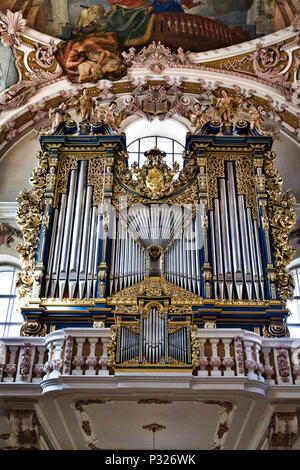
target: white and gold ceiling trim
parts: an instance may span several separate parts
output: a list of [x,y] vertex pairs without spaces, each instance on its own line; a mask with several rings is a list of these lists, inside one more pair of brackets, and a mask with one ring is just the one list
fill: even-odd
[[[180,48],[177,53],[172,53],[169,48],[154,43],[146,46],[138,53],[132,48],[122,56],[131,62],[127,76],[117,82],[102,80],[95,84],[86,84],[92,96],[101,96],[104,102],[114,99],[124,107],[131,103],[138,90],[154,84],[169,91],[179,90],[180,103],[186,106],[191,105],[198,99],[209,101],[220,94],[222,88],[226,88],[231,94],[238,94],[252,107],[262,106],[267,117],[274,121],[296,141],[300,142],[300,82],[299,78],[300,62],[300,17],[297,16],[292,26],[264,37],[229,47],[200,53],[186,53]],[[7,29],[2,15],[2,29],[0,37],[4,46],[11,47],[15,57],[19,78],[18,83],[3,91],[0,95],[0,155],[4,153],[11,144],[33,127],[37,128],[42,118],[46,121],[50,107],[56,106],[59,101],[64,100],[72,109],[74,100],[81,89],[81,85],[71,83],[66,77],[55,57],[56,46],[61,41],[26,27],[26,22],[20,13],[15,13],[13,27]],[[181,116],[174,104],[173,109],[173,117],[182,121],[191,129],[189,120]],[[128,125],[128,118],[122,122],[121,131]],[[138,113],[130,120],[139,118],[143,113]]]

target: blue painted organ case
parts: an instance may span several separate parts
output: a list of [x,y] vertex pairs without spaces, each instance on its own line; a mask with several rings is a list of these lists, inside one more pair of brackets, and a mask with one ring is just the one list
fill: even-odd
[[23,268],[18,281],[19,294],[25,301],[22,311],[25,320],[22,335],[42,335],[59,328],[93,326],[98,322],[112,329],[112,345],[116,368],[154,368],[192,369],[191,334],[193,326],[209,328],[244,328],[266,336],[284,336],[288,334],[284,323],[288,313],[284,303],[292,296],[293,282],[286,269],[292,255],[287,239],[294,223],[293,196],[282,190],[280,177],[273,164],[272,137],[260,135],[245,122],[235,126],[230,123],[207,123],[197,135],[187,135],[182,169],[167,166],[164,153],[157,149],[148,149],[143,167],[133,165],[129,169],[125,137],[110,135],[50,135],[41,137],[41,151],[38,155],[39,165],[31,177],[32,192],[23,191],[19,197],[18,221],[25,238],[19,247]]

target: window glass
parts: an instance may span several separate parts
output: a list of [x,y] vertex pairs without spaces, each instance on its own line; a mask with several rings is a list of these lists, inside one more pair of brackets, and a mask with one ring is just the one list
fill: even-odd
[[19,311],[19,301],[16,295],[16,276],[19,269],[13,266],[0,266],[0,337],[15,336],[19,336],[20,328],[23,323],[23,317]]
[[166,153],[165,161],[171,168],[174,162],[178,162],[180,170],[182,168],[183,164],[182,152],[184,151],[184,146],[178,142],[173,139],[165,137],[155,136],[148,136],[136,140],[129,144],[127,148],[129,155],[129,168],[134,161],[138,162],[139,168],[145,163],[146,159],[144,155],[144,152],[154,147],[158,147],[158,148]]

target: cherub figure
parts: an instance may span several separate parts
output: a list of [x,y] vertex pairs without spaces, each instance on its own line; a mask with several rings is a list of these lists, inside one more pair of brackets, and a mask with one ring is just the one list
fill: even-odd
[[122,119],[123,115],[123,113],[119,111],[118,113],[117,108],[117,103],[113,100],[109,105],[109,107],[105,110],[104,119],[104,123],[110,125],[113,131],[118,133]]
[[193,132],[196,134],[200,131],[202,127],[211,117],[211,109],[210,105],[206,105],[204,109],[202,107],[200,103],[196,102],[193,106],[193,111],[189,112],[189,117],[193,127],[195,128]]
[[60,102],[57,108],[49,108],[49,117],[52,121],[51,133],[53,133],[63,124],[67,121],[67,119],[71,118],[70,114],[66,111],[67,107],[67,106],[64,102]]
[[93,112],[94,116],[94,120],[97,122],[103,122],[105,118],[105,108],[100,104],[102,100],[100,99],[102,98],[97,97],[94,103],[94,110]]
[[254,110],[249,110],[248,113],[250,117],[250,128],[252,131],[255,127],[259,133],[262,133],[262,125],[264,121],[265,118],[263,114],[263,107],[261,106],[257,106],[259,107]]

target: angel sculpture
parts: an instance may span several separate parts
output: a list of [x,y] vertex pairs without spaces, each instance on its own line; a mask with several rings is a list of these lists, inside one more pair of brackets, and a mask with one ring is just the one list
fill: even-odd
[[195,134],[197,134],[201,129],[204,124],[212,117],[211,114],[211,106],[207,104],[203,110],[202,106],[198,103],[193,104],[193,111],[190,111],[189,116],[191,122],[193,127],[195,128],[193,132]]
[[82,94],[75,103],[75,109],[76,115],[81,115],[81,120],[91,122],[92,118],[93,108],[93,101],[91,97],[89,97],[87,88],[83,88]]
[[224,122],[229,122],[234,117],[239,117],[240,109],[240,105],[243,97],[235,96],[230,96],[226,90],[222,90],[222,97],[215,100],[213,104],[215,107],[220,119]]
[[49,118],[52,122],[51,133],[53,133],[63,126],[67,120],[67,119],[71,118],[70,114],[66,111],[67,107],[67,105],[63,102],[59,104],[57,108],[49,108]]
[[265,118],[263,114],[263,107],[261,106],[257,106],[259,107],[253,110],[248,110],[248,113],[250,117],[250,128],[252,131],[255,127],[259,133],[262,133],[262,126]]
[[117,111],[117,103],[113,100],[109,105],[109,107],[105,110],[104,119],[104,123],[110,126],[113,131],[117,133],[118,133],[120,128],[121,122],[123,118],[123,112],[121,111]]
[[94,116],[94,120],[97,122],[103,122],[105,118],[105,108],[100,104],[102,100],[99,97],[95,99],[94,106],[94,110],[93,112]]

